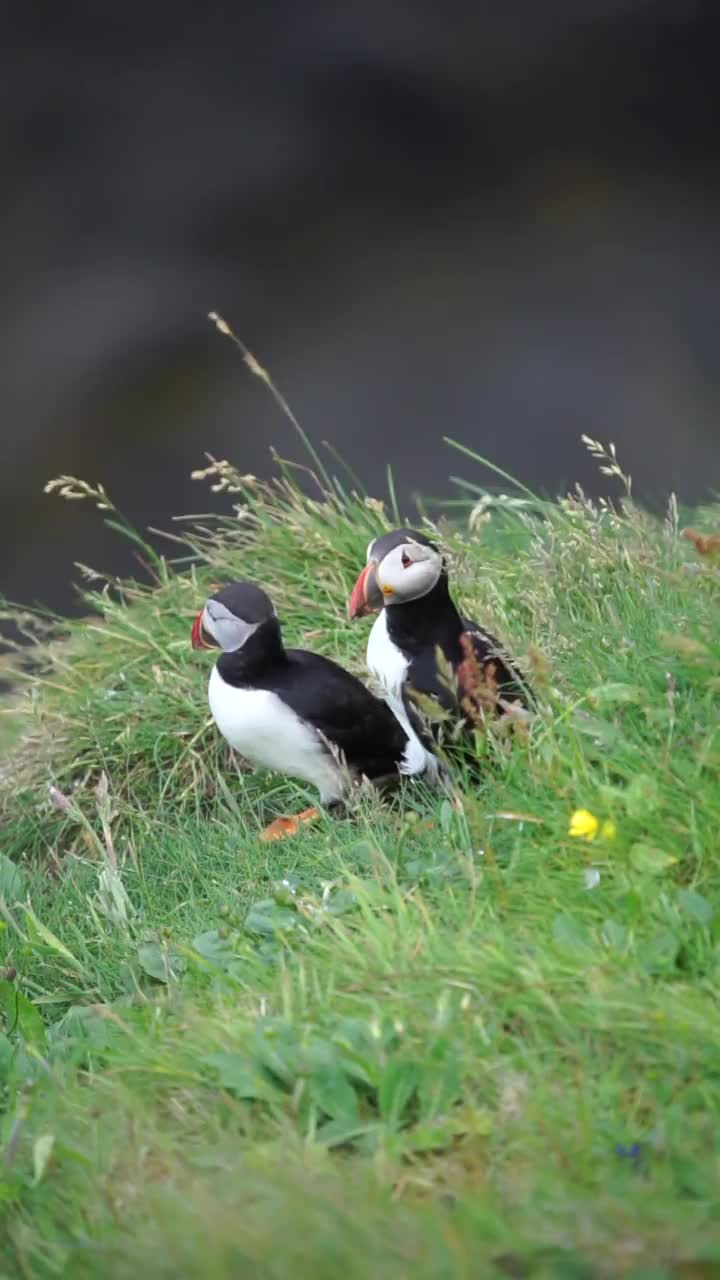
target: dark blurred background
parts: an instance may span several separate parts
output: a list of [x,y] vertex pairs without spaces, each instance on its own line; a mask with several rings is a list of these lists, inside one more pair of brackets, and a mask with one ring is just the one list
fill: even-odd
[[415,0],[225,3],[30,4],[9,0],[0,55],[1,265],[0,592],[70,610],[74,558],[122,572],[131,568],[130,554],[113,536],[100,534],[98,512],[42,495],[43,482],[62,471],[101,480],[134,521],[167,525],[173,512],[208,509],[208,494],[188,478],[207,450],[257,474],[269,472],[269,444],[296,458],[299,446],[268,394],[205,317],[211,308],[225,315],[281,385],[314,440],[329,439],[376,494],[384,489],[385,462],[394,464],[402,493],[450,493],[449,472],[485,478],[441,444],[442,433],[452,433],[532,485],[557,493],[578,478],[592,489],[603,483],[578,441],[581,431],[614,442],[641,498],[651,502],[673,489],[688,502],[719,486],[720,197],[716,157],[720,7],[691,0],[472,0],[445,4]]

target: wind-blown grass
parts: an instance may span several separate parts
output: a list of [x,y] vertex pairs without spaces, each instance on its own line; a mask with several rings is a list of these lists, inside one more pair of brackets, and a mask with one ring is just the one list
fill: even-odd
[[[679,537],[675,508],[657,522],[626,501],[618,510],[577,497],[556,504],[477,492],[470,524],[440,527],[460,602],[526,660],[540,703],[529,738],[494,732],[477,739],[482,781],[461,780],[462,809],[411,784],[391,806],[362,795],[351,819],[323,821],[282,845],[262,845],[257,835],[269,817],[314,798],[285,780],[246,772],[218,741],[206,708],[207,659],[190,651],[189,627],[212,584],[249,576],[270,588],[290,642],[316,648],[362,673],[366,626],[346,622],[345,602],[371,536],[396,522],[393,511],[334,487],[309,498],[287,473],[270,486],[213,463],[209,477],[237,504],[232,516],[183,525],[177,564],[145,549],[150,585],[86,579],[87,619],[44,630],[23,678],[28,726],[1,766],[0,975],[0,1276],[305,1276],[552,1277],[712,1275],[720,1264],[718,1200],[720,831],[720,577],[716,565]],[[708,507],[695,522],[717,529],[719,510]],[[103,490],[82,489],[120,521]]]

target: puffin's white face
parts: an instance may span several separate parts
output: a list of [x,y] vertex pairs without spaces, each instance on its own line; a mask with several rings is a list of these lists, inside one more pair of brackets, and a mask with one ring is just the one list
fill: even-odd
[[387,606],[404,603],[421,598],[430,592],[437,583],[442,571],[443,563],[441,554],[433,548],[411,541],[391,549],[377,565],[376,574],[377,583]]
[[434,546],[429,545],[424,536],[413,531],[401,529],[380,536],[369,544],[366,555],[367,563],[357,579],[350,598],[348,609],[351,618],[360,617],[386,606],[411,602],[428,594],[436,585],[444,570],[442,553]]
[[250,623],[232,614],[226,607],[216,600],[209,600],[202,613],[202,627],[213,639],[220,648],[227,652],[239,651],[261,625],[259,622]]

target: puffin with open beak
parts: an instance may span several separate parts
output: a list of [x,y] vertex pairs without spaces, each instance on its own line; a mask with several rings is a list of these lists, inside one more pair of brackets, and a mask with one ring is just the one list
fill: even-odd
[[[210,675],[208,692],[210,708],[217,727],[230,745],[253,764],[304,780],[319,789],[321,804],[329,808],[343,803],[355,783],[365,778],[372,782],[399,781],[400,776],[422,776],[433,785],[438,777],[438,760],[413,736],[408,735],[384,701],[374,696],[359,679],[328,658],[299,649],[285,649],[276,610],[265,592],[247,580],[229,585],[212,595],[194,621],[191,637],[193,649],[218,648],[222,651]],[[279,818],[263,832],[263,839],[274,839],[295,833],[300,823],[319,816],[315,806],[289,818]]]
[[[462,617],[451,598],[445,561],[440,549],[421,532],[404,527],[375,538],[367,548],[367,564],[358,577],[348,605],[351,620],[380,610],[370,633],[367,650],[367,665],[382,687],[388,704],[403,724],[408,717],[415,693],[422,710],[423,698],[431,698],[443,712],[463,722],[467,731],[482,721],[487,713],[501,714],[513,704],[526,708],[532,701],[530,690],[495,637],[471,620]],[[430,713],[430,733],[437,738],[442,716],[434,719]]]

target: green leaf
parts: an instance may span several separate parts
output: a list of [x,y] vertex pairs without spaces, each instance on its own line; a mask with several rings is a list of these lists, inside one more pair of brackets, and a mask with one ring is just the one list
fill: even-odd
[[318,1068],[311,1073],[308,1082],[308,1089],[310,1098],[320,1110],[332,1120],[337,1120],[350,1125],[357,1124],[359,1115],[357,1093],[339,1065],[326,1065]]
[[260,1064],[281,1082],[284,1087],[292,1089],[301,1069],[302,1061],[302,1054],[297,1028],[281,1019],[266,1018],[257,1023],[255,1029],[255,1053]]
[[420,1114],[426,1122],[449,1111],[457,1102],[461,1095],[461,1077],[457,1058],[449,1045],[447,1051],[432,1052],[430,1059],[423,1064],[418,1087],[418,1101]]
[[624,915],[630,925],[637,925],[644,921],[645,915],[645,904],[643,894],[634,889],[632,889],[622,895],[618,904],[624,909]]
[[4,898],[8,902],[13,902],[24,895],[25,877],[20,868],[5,855],[0,852],[0,898]]
[[68,1011],[55,1031],[57,1044],[61,1038],[69,1045],[74,1044],[100,1051],[106,1049],[110,1040],[110,1022],[97,1011],[98,1007],[74,1005]]
[[341,1117],[337,1119],[332,1119],[320,1125],[316,1130],[315,1141],[331,1149],[338,1146],[344,1146],[352,1142],[357,1145],[357,1139],[363,1136],[366,1140],[366,1145],[371,1149],[365,1153],[369,1155],[375,1146],[372,1137],[376,1130],[376,1125],[357,1122],[352,1123]]
[[298,921],[297,912],[292,908],[278,904],[274,899],[267,899],[256,902],[250,909],[245,919],[244,928],[248,933],[267,937],[271,937],[280,932],[291,930],[297,927]]
[[233,957],[233,950],[228,939],[220,936],[218,930],[214,929],[198,935],[192,941],[192,949],[206,961],[220,968],[225,968]]
[[246,1055],[229,1051],[215,1053],[205,1056],[202,1061],[217,1073],[219,1085],[238,1097],[246,1099],[263,1099],[269,1096],[270,1088],[251,1059]]
[[41,1181],[46,1173],[49,1162],[52,1155],[55,1143],[54,1134],[45,1134],[38,1137],[33,1144],[33,1186],[37,1186]]
[[632,781],[625,794],[625,803],[628,815],[632,818],[642,820],[652,815],[660,805],[660,793],[656,780],[650,775],[640,774]]
[[350,890],[341,888],[331,893],[327,901],[327,909],[330,915],[337,917],[357,908],[357,899],[355,894]]
[[12,1060],[13,1056],[13,1047],[7,1036],[0,1032],[0,1083],[4,1082],[7,1078]]
[[69,950],[51,930],[40,921],[31,907],[25,906],[25,912],[28,935],[33,942],[42,942],[53,951],[64,959],[79,973],[84,973],[84,967]]
[[29,1045],[44,1053],[46,1040],[44,1023],[40,1014],[30,1000],[11,983],[0,979],[0,1012],[5,1023],[4,1029],[7,1034],[16,1033]]
[[59,1159],[71,1161],[78,1164],[87,1169],[93,1169],[93,1162],[84,1152],[60,1142],[55,1141],[54,1148],[54,1153]]
[[384,1119],[396,1124],[401,1122],[404,1114],[417,1089],[420,1079],[420,1073],[417,1063],[413,1061],[391,1060],[384,1068],[381,1074],[378,1091],[378,1102],[380,1111]]
[[[308,1075],[317,1070],[332,1066],[341,1065],[336,1047],[332,1041],[322,1036],[314,1035],[302,1045],[303,1071]],[[341,1068],[349,1078],[349,1074],[342,1065]]]
[[587,950],[589,940],[586,932],[575,919],[565,914],[557,914],[554,919],[552,927],[552,934],[554,942],[563,950],[577,953]]
[[680,940],[674,935],[668,931],[657,935],[653,938],[643,943],[638,947],[637,956],[639,967],[650,974],[657,974],[666,972],[674,967],[680,948]]
[[360,863],[364,868],[373,863],[377,860],[379,853],[377,847],[367,840],[361,840],[351,843],[344,851],[344,862],[347,864],[356,863]]
[[29,1085],[34,1085],[43,1069],[40,1064],[41,1060],[38,1055],[38,1051],[34,1046],[31,1050],[25,1047],[27,1042],[20,1040],[15,1047],[12,1061],[10,1066],[9,1081],[11,1092]]
[[440,824],[443,835],[448,835],[453,825],[453,810],[449,800],[444,799],[441,805],[440,812]]
[[633,868],[639,872],[652,875],[661,874],[679,861],[676,857],[654,846],[639,842],[630,847],[630,861]]
[[716,913],[715,907],[702,895],[693,889],[684,889],[679,892],[678,899],[681,909],[686,916],[701,925],[706,926],[711,923]]
[[620,734],[613,724],[578,709],[574,714],[573,719],[574,728],[580,733],[593,739],[596,744],[606,749],[612,748],[618,740]]
[[598,1272],[593,1264],[586,1260],[582,1255],[571,1248],[550,1245],[546,1247],[541,1247],[534,1256],[533,1262],[537,1262],[537,1269],[533,1264],[533,1270],[527,1274],[541,1276],[552,1276],[553,1280],[597,1280]]
[[629,935],[627,928],[613,919],[606,919],[603,923],[601,931],[602,938],[606,945],[614,950],[624,950],[627,944]]
[[333,1033],[333,1044],[336,1050],[340,1054],[344,1070],[351,1080],[368,1085],[375,1085],[378,1074],[378,1065],[377,1061],[378,1047],[365,1023],[359,1019],[343,1018],[338,1023]]
[[411,1150],[418,1153],[432,1151],[441,1151],[455,1142],[457,1137],[453,1123],[447,1116],[430,1123],[425,1122],[413,1127],[408,1137],[408,1145]]
[[137,949],[137,958],[144,972],[154,979],[164,983],[174,980],[185,970],[186,964],[184,958],[178,952],[171,948],[164,947],[154,942],[147,942],[139,945]]
[[404,864],[404,869],[407,875],[415,880],[421,880],[436,884],[451,880],[460,880],[466,878],[461,862],[450,848],[432,850],[429,854],[411,859]]

